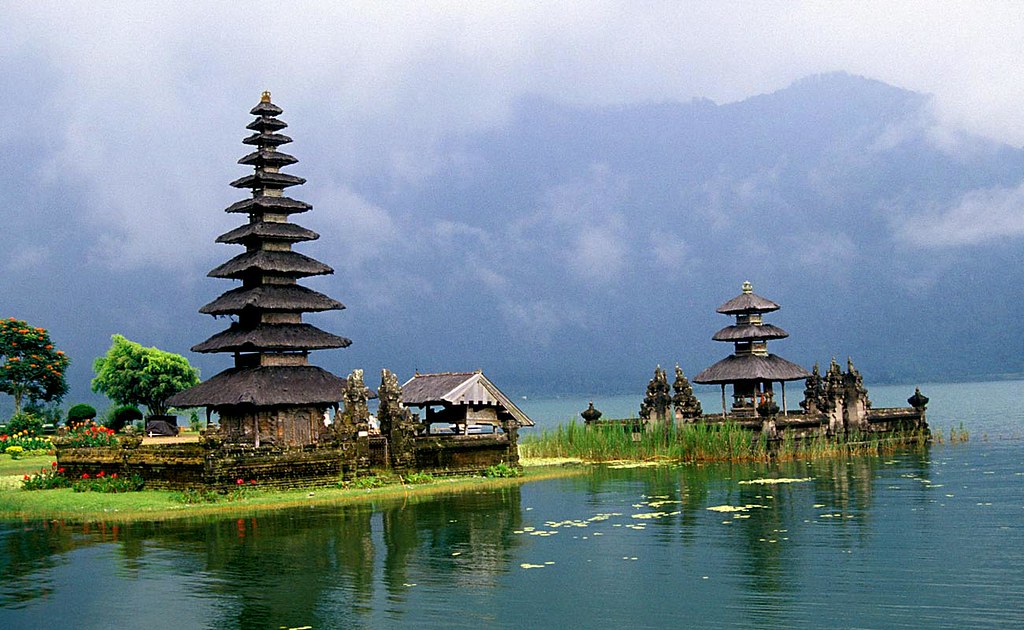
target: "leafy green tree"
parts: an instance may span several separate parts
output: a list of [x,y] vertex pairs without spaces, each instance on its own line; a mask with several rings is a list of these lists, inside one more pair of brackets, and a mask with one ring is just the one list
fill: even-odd
[[69,391],[65,375],[70,361],[62,351],[55,350],[46,329],[30,326],[24,321],[12,318],[0,320],[0,391],[12,395],[15,403],[15,414],[21,413],[23,400],[34,401],[59,401]]
[[96,377],[91,381],[93,391],[102,393],[119,405],[145,405],[151,415],[165,415],[167,411],[167,398],[199,383],[199,371],[190,365],[186,357],[154,348],[147,348],[116,333],[112,338],[113,342],[106,355],[95,360],[93,367]]

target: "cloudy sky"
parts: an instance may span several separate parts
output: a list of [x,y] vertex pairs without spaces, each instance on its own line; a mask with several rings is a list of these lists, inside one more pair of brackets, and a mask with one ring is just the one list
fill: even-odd
[[[261,90],[270,89],[297,139],[290,149],[302,162],[294,171],[311,180],[297,197],[313,203],[325,223],[344,223],[345,233],[330,255],[316,254],[359,278],[387,247],[399,247],[412,228],[399,222],[399,210],[359,193],[360,183],[373,179],[377,188],[413,185],[454,164],[438,147],[448,137],[502,128],[519,100],[534,97],[568,105],[619,106],[709,98],[721,104],[775,91],[809,75],[840,70],[932,96],[933,137],[965,151],[960,138],[980,136],[1017,147],[1024,145],[1024,10],[1015,2],[886,2],[247,2],[243,3],[1,2],[0,73],[6,84],[0,133],[0,211],[5,228],[0,236],[0,315],[11,295],[21,317],[41,317],[60,302],[52,295],[96,282],[95,273],[176,269],[189,287],[226,254],[210,245],[214,236],[234,226],[236,219],[218,211],[240,197],[225,184],[242,174],[235,161],[244,152],[239,140]],[[1012,187],[978,192],[928,226],[931,234],[907,228],[906,241],[983,243],[991,234],[973,220],[979,206],[998,208],[1005,229],[1024,234],[1019,205],[1024,189]],[[626,227],[614,216],[579,238],[572,262],[578,275],[597,283],[617,270],[597,261],[617,246],[612,235]],[[554,216],[572,222],[559,206],[578,212],[588,203],[570,181],[547,196]],[[481,238],[465,225],[425,219],[420,228],[438,242]],[[542,305],[511,301],[502,307],[527,326],[555,316]],[[596,168],[586,194],[616,195],[616,182]],[[684,249],[660,242],[654,254],[667,262],[683,260]],[[482,269],[475,283],[499,288],[504,279]],[[137,318],[147,317],[144,300],[117,306]],[[42,288],[50,297],[35,296],[38,309],[25,308],[27,292]],[[369,301],[373,292],[353,292]]]
[[[366,207],[346,190],[346,182],[384,168],[396,178],[421,178],[436,167],[433,146],[444,135],[501,125],[512,103],[527,94],[569,103],[622,104],[710,98],[721,104],[772,91],[810,74],[842,70],[935,96],[936,114],[952,137],[964,129],[1019,146],[1024,143],[1024,75],[1018,72],[1024,44],[1024,13],[1016,2],[968,2],[713,2],[590,2],[242,3],[4,2],[0,63],[7,84],[1,142],[10,147],[31,139],[39,153],[31,156],[33,175],[79,186],[88,220],[119,243],[116,263],[175,263],[191,255],[189,234],[211,218],[181,208],[215,205],[228,194],[216,177],[234,154],[239,114],[265,87],[306,129],[301,157],[307,162],[329,154],[335,201],[368,220],[387,211]],[[14,257],[29,261],[46,253],[15,248]]]

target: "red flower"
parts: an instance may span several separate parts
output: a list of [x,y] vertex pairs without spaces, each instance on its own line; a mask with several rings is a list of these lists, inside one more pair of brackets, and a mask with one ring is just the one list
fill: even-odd
[[111,476],[111,478],[117,478],[118,476],[118,474],[117,473],[113,473]]
[[56,468],[58,465],[59,464],[55,461],[53,462],[52,463],[52,467]]
[[255,479],[251,479],[249,483],[253,485],[257,484]]
[[25,476],[24,474],[23,480],[27,481],[30,480],[30,476],[26,474]]
[[104,471],[101,470],[99,473],[97,473],[96,477],[99,478],[103,477],[105,475]]
[[57,472],[60,474],[62,474],[65,472],[65,468],[61,467],[62,468],[59,468]]
[[90,478],[88,473],[83,473],[81,477],[83,479],[88,479]]
[[244,484],[244,480],[242,478],[238,478],[236,481],[237,486],[238,485],[240,485]]

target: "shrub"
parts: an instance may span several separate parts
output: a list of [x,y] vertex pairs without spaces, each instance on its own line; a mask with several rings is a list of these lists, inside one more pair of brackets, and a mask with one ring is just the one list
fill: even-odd
[[513,466],[509,466],[505,461],[488,467],[485,472],[485,476],[489,478],[513,478],[522,476],[523,472],[521,468]]
[[17,446],[23,448],[23,454],[42,454],[48,452],[52,449],[52,444],[49,438],[45,436],[30,436],[24,431],[12,435],[0,434],[0,451],[6,452],[7,448]]
[[24,434],[28,436],[36,436],[42,433],[43,424],[41,419],[34,415],[24,412],[13,414],[7,425],[7,430],[9,434]]
[[42,467],[39,472],[32,475],[25,475],[22,481],[22,485],[23,490],[40,490],[69,487],[71,484],[70,480],[65,477],[63,468],[58,468],[57,462],[53,462],[50,467]]
[[406,474],[403,478],[406,484],[423,484],[428,483],[434,480],[433,476],[429,473],[425,472],[413,472]]
[[216,492],[203,488],[187,488],[174,495],[174,499],[179,502],[187,505],[191,505],[217,502],[220,498]]
[[74,423],[80,423],[85,421],[94,419],[97,415],[96,409],[88,404],[81,403],[73,406],[68,410],[67,417],[67,421],[69,424]]
[[85,473],[71,484],[72,490],[76,492],[88,492],[119,493],[139,491],[143,488],[144,481],[137,473],[122,477],[115,473],[108,476],[101,470],[93,476]]
[[199,371],[190,365],[185,357],[155,348],[146,348],[115,333],[112,337],[112,345],[106,355],[96,359],[93,366],[96,375],[92,382],[93,391],[102,393],[118,404],[129,405],[146,405],[149,415],[165,415],[167,411],[167,400],[172,396],[199,383]]
[[23,410],[39,418],[43,422],[44,426],[48,424],[55,425],[59,423],[63,418],[63,411],[59,403],[53,402],[46,404],[40,401],[31,401],[23,406]]
[[113,430],[96,424],[92,421],[78,425],[72,425],[68,432],[58,439],[58,445],[65,448],[71,448],[105,446],[115,446],[118,442]]
[[360,489],[369,489],[382,487],[388,484],[388,480],[386,477],[375,475],[370,475],[368,476],[358,477],[350,482],[343,482],[343,487],[350,487]]
[[126,425],[132,424],[143,419],[143,413],[136,406],[130,405],[122,405],[114,409],[107,420],[104,422],[104,426],[116,432],[122,431]]
[[12,445],[14,446],[9,446],[4,449],[4,452],[9,455],[14,460],[20,459],[24,452],[24,447],[17,445]]

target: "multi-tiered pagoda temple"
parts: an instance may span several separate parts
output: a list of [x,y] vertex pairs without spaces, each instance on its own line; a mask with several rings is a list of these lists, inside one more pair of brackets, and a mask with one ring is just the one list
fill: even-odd
[[774,398],[773,383],[778,382],[782,385],[782,412],[786,413],[785,381],[804,380],[811,374],[802,367],[768,352],[767,345],[768,340],[788,337],[788,333],[776,326],[763,323],[762,314],[780,309],[779,305],[754,293],[750,282],[743,282],[741,294],[721,305],[716,311],[726,315],[735,315],[736,323],[720,330],[713,335],[713,340],[734,343],[734,354],[714,364],[697,375],[692,381],[703,384],[721,384],[723,415],[727,413],[725,387],[731,384],[733,388],[733,414],[753,415],[760,403],[772,404]]
[[170,404],[180,407],[205,406],[219,415],[222,436],[226,441],[256,445],[301,446],[318,442],[324,432],[323,413],[342,399],[344,380],[308,362],[309,351],[347,347],[351,342],[302,321],[303,313],[343,309],[342,303],[296,283],[301,278],[334,273],[329,266],[292,250],[293,244],[317,239],[319,234],[288,221],[290,215],[310,211],[311,205],[284,195],[284,189],[305,183],[304,179],[279,170],[298,161],[277,148],[293,140],[279,132],[288,125],[277,117],[284,111],[272,102],[268,91],[263,93],[260,103],[249,112],[257,118],[246,127],[254,132],[242,141],[256,149],[238,161],[254,168],[254,172],[231,183],[233,187],[252,190],[252,197],[231,205],[225,212],[247,215],[249,222],[216,238],[218,242],[245,246],[245,251],[207,274],[211,277],[239,280],[243,286],[230,290],[200,309],[201,314],[236,317],[228,329],[191,348],[198,353],[233,353],[235,366],[172,398]]

